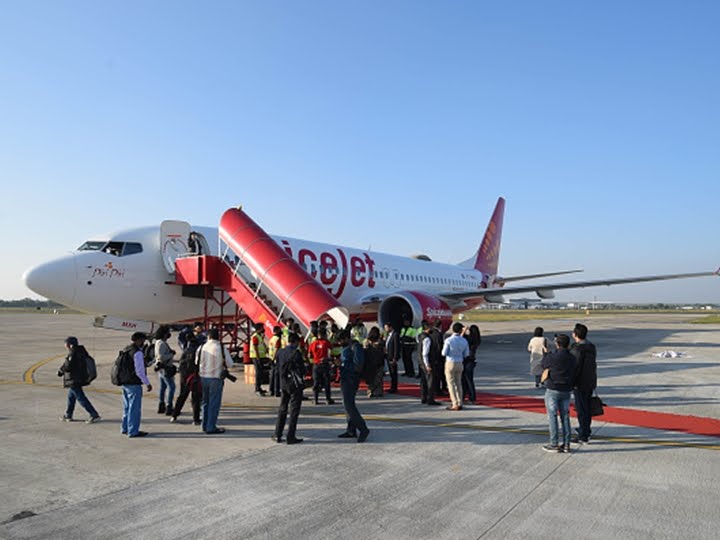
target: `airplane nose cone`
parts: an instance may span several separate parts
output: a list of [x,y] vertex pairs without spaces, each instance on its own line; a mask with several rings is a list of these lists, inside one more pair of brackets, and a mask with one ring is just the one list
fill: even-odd
[[72,305],[75,298],[77,275],[74,257],[66,257],[36,266],[26,271],[23,276],[24,283],[32,291],[53,301],[66,305]]

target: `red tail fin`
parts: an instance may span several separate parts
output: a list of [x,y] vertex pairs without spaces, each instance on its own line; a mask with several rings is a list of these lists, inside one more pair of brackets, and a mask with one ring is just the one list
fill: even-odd
[[503,222],[505,203],[505,199],[500,197],[497,202],[495,209],[487,228],[483,239],[478,250],[474,268],[482,272],[486,275],[497,276]]

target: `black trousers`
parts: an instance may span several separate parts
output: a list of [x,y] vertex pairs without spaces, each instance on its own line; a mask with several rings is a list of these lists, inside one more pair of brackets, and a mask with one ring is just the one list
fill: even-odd
[[587,440],[591,433],[590,399],[592,395],[592,390],[588,392],[576,388],[574,391],[576,412],[579,425],[578,432],[578,438],[582,440]]
[[279,371],[277,368],[277,363],[273,361],[271,365],[270,373],[269,377],[270,377],[269,387],[270,395],[272,396],[281,397],[280,376]]
[[331,400],[331,392],[330,375],[329,364],[322,362],[319,364],[313,364],[313,372],[312,370],[314,399],[317,403],[321,389],[324,389],[327,402]]
[[265,364],[266,366],[265,359],[253,358],[252,361],[255,368],[255,392],[262,392],[261,382],[265,376]]
[[287,434],[287,439],[290,440],[296,438],[296,429],[302,401],[303,390],[301,389],[291,392],[281,390],[281,398],[275,430],[275,435],[278,439],[282,436],[285,426],[288,414],[288,409],[290,415]]
[[394,362],[388,359],[388,370],[390,377],[390,392],[397,392],[398,384],[398,372],[397,361]]
[[185,378],[181,379],[180,388],[180,392],[175,404],[173,415],[176,419],[181,413],[184,405],[189,395],[192,395],[191,399],[193,414],[193,419],[196,423],[201,421],[200,416],[201,412],[202,390],[199,377],[197,375],[190,386]]
[[367,426],[358,409],[355,401],[357,392],[359,385],[359,381],[345,381],[341,380],[341,388],[343,399],[343,404],[346,412],[347,420],[347,432],[351,434],[357,434],[358,430],[360,433],[367,431]]
[[462,382],[463,400],[467,395],[471,403],[476,402],[476,390],[474,380],[474,370],[476,363],[473,359],[473,361],[464,361],[463,364]]
[[423,361],[421,359],[419,367],[420,371],[420,380],[421,402],[425,403],[434,401],[435,394],[434,387],[435,386],[434,379],[434,371],[428,372]]
[[412,357],[413,353],[416,348],[416,345],[402,345],[402,359],[404,366],[405,376],[410,377],[414,377],[415,373],[413,361]]

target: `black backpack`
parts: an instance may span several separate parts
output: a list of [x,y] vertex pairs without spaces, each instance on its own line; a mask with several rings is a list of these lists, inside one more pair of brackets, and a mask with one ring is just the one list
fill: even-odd
[[111,381],[114,386],[121,386],[130,383],[136,377],[133,356],[133,347],[131,346],[119,351],[118,355],[111,369]]
[[97,378],[97,369],[96,364],[94,358],[89,355],[86,355],[84,360],[85,374],[86,372],[85,385],[89,384]]

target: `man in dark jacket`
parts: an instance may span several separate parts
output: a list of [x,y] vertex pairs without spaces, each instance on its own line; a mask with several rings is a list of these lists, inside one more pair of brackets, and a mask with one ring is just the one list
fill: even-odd
[[[564,334],[556,335],[555,340],[557,351],[544,357],[542,361],[542,370],[548,370],[548,376],[544,381],[546,389],[545,398],[545,404],[549,419],[550,444],[543,446],[544,450],[550,452],[570,452],[570,441],[571,443],[569,412],[570,392],[573,387],[576,363],[575,358],[569,351],[570,337]],[[563,433],[563,444],[559,446],[557,418],[558,413],[560,414]]]
[[573,333],[574,344],[570,350],[576,359],[576,363],[574,387],[575,405],[579,426],[577,430],[577,436],[573,437],[573,442],[584,444],[589,442],[591,431],[591,420],[590,401],[597,384],[596,347],[586,339],[588,330],[585,325],[578,323],[575,327]]
[[180,377],[180,393],[175,404],[170,422],[176,422],[188,397],[191,396],[191,400],[193,415],[193,421],[196,426],[201,425],[201,408],[202,390],[198,371],[198,367],[195,361],[199,342],[191,332],[179,362],[178,370]]
[[363,370],[365,358],[362,346],[356,341],[351,339],[349,330],[342,330],[339,335],[339,341],[343,348],[341,355],[341,388],[344,406],[348,420],[346,431],[340,434],[340,438],[357,438],[357,443],[363,443],[367,438],[370,432],[356,405],[355,400],[360,381],[360,374]]
[[[287,435],[287,444],[291,445],[304,442],[302,438],[296,437],[296,429],[303,396],[303,382],[305,368],[303,358],[298,346],[301,338],[295,333],[287,334],[288,346],[281,349],[277,352],[277,370],[279,374],[281,393],[281,399],[273,440],[278,443],[283,442],[282,436],[288,414],[288,404],[290,408],[290,418]],[[294,384],[291,374],[295,374],[299,384]]]
[[385,325],[385,330],[387,334],[386,345],[386,351],[387,361],[391,382],[388,393],[397,393],[398,379],[398,363],[401,357],[401,344],[398,332],[393,328],[391,324],[387,323]]
[[76,401],[90,414],[90,418],[85,423],[96,423],[102,419],[85,394],[82,387],[88,385],[86,366],[86,357],[89,356],[84,346],[79,345],[77,338],[71,336],[65,339],[65,345],[69,352],[65,361],[58,371],[58,376],[63,376],[63,384],[64,388],[68,388],[66,413],[60,419],[67,422],[73,421],[73,417]]

